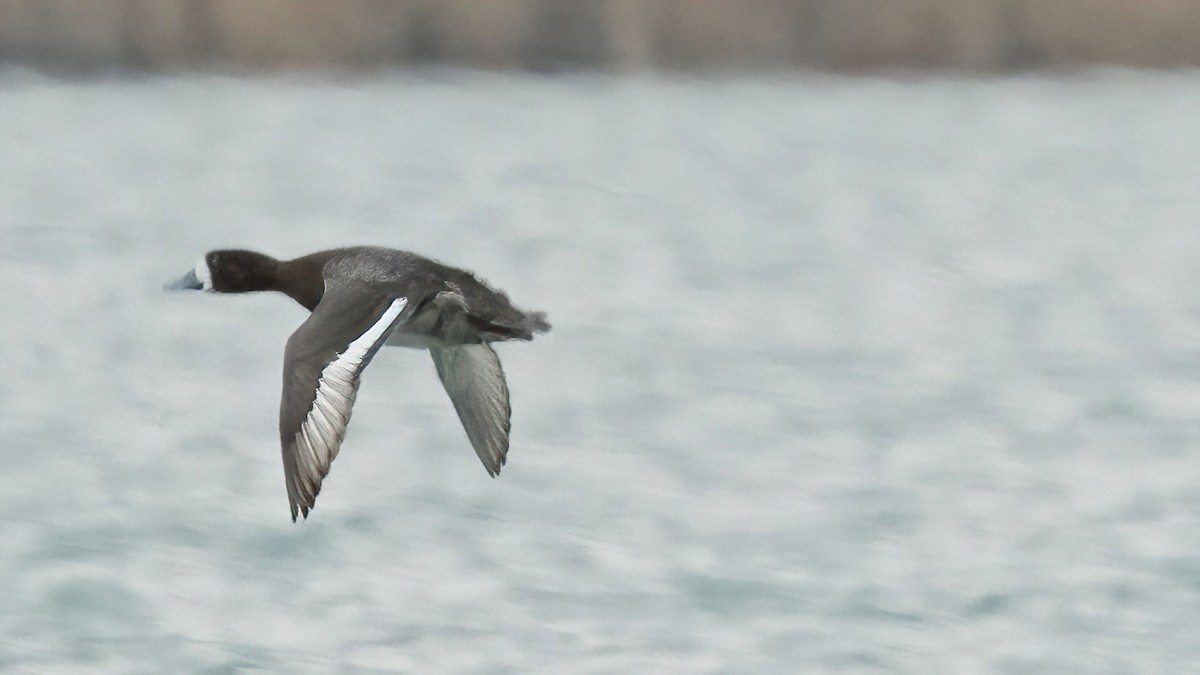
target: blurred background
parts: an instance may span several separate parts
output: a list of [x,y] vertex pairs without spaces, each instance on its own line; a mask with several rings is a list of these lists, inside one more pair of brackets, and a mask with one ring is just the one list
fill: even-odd
[[[0,0],[0,672],[561,673],[1180,673],[1200,670],[1200,313],[1200,70],[1200,3],[1189,0],[657,0],[342,0]],[[365,373],[349,435],[307,523],[290,523],[275,430],[283,346],[307,314],[284,296],[162,293],[208,249],[243,246],[285,258],[352,243],[400,247],[478,272],[524,308],[546,310],[555,329],[530,343],[499,345],[513,399],[512,446],[503,476],[491,481],[477,461],[425,353],[387,348]]]
[[438,64],[476,68],[542,70],[569,68],[630,71],[658,68],[692,70],[816,68],[846,70],[904,67],[939,67],[990,71],[1103,63],[1139,66],[1182,66],[1200,63],[1200,4],[1190,0],[1056,0],[1049,2],[1026,0],[660,0],[349,0],[333,3],[311,0],[3,0],[0,4],[0,55],[9,60],[93,70],[113,67],[155,70],[304,67],[370,68]]

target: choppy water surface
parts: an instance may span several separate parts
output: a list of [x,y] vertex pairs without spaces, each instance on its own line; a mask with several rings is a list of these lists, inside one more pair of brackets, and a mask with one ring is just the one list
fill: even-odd
[[[1024,79],[548,79],[451,73],[392,75],[343,83],[202,78],[58,80],[7,71],[0,83],[0,669],[18,672],[634,672],[1181,673],[1200,667],[1200,129],[1200,75],[1111,73]],[[547,310],[555,330],[534,342],[500,347],[513,393],[513,450],[502,478],[486,478],[424,353],[386,349],[367,371],[349,437],[308,523],[289,523],[275,424],[283,345],[305,312],[282,296],[165,295],[159,288],[212,247],[243,246],[286,256],[360,242],[407,248],[480,272],[525,307]]]

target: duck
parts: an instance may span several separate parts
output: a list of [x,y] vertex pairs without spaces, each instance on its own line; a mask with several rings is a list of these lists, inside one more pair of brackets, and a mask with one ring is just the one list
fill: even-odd
[[308,516],[343,442],[363,372],[383,345],[429,350],[438,375],[456,411],[470,443],[489,475],[496,477],[507,459],[511,421],[510,399],[504,371],[491,343],[514,340],[528,341],[551,329],[544,312],[520,310],[503,293],[472,273],[404,250],[370,246],[359,246],[320,251],[285,261],[252,250],[226,249],[209,251],[184,276],[163,286],[166,291],[194,290],[218,293],[281,292],[311,312],[290,337],[285,345],[279,427],[285,482],[293,522]]

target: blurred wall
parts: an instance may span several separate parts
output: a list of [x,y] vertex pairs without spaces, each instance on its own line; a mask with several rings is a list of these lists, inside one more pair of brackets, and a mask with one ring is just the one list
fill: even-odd
[[937,67],[988,70],[1101,63],[1164,67],[1200,64],[1200,0],[0,0],[0,60],[52,66],[154,70],[301,67],[347,68],[436,63],[486,68],[631,70],[653,68],[692,70],[771,68],[822,68],[849,70],[894,67]]

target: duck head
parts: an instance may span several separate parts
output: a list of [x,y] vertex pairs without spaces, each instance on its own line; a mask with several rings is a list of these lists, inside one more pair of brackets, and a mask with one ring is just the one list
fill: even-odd
[[224,293],[236,293],[274,289],[277,269],[279,262],[270,256],[247,250],[228,249],[211,251],[204,255],[193,269],[180,278],[164,285],[164,290],[200,290]]

